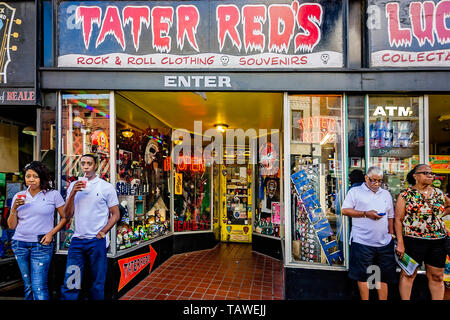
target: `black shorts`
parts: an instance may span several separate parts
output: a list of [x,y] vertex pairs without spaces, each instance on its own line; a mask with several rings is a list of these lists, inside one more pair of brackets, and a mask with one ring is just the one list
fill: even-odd
[[438,268],[444,268],[447,254],[445,245],[446,239],[427,239],[415,238],[406,236],[404,237],[405,253],[407,254],[415,260],[420,265],[423,263]]
[[352,242],[350,247],[349,276],[351,279],[362,282],[367,282],[368,278],[374,272],[368,267],[375,265],[379,267],[381,273],[380,282],[387,283],[396,283],[398,280],[396,272],[396,263],[394,254],[394,241],[392,240],[388,245],[380,247],[375,247],[361,244],[356,242]]

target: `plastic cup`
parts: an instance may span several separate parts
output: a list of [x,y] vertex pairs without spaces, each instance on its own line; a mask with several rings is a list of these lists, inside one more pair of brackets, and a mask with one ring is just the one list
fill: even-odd
[[82,181],[84,186],[83,189],[84,190],[85,190],[87,186],[87,181],[89,180],[85,177],[78,177],[78,181]]
[[23,199],[25,204],[26,202],[26,194],[19,194],[18,196],[17,194],[17,199]]

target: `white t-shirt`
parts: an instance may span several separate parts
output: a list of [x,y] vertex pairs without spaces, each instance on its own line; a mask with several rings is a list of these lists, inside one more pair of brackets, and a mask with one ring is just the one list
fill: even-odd
[[[119,203],[116,191],[113,185],[102,179],[97,176],[95,178],[87,182],[87,186],[85,190],[76,192],[74,203],[74,210],[75,228],[73,238],[88,239],[94,239],[98,233],[107,223],[109,219],[109,208],[118,205]],[[66,199],[68,199],[72,190],[73,186],[77,181],[73,181],[69,186]],[[107,246],[110,240],[107,237]]]
[[351,188],[348,193],[342,205],[342,209],[348,208],[360,211],[367,211],[374,210],[380,213],[384,212],[387,213],[378,220],[373,220],[369,218],[352,218],[352,228],[350,236],[350,242],[354,241],[361,244],[377,247],[381,247],[389,244],[392,238],[388,231],[388,218],[394,218],[394,212],[393,203],[391,195],[387,190],[380,188],[375,193],[367,187],[365,183],[360,186]]
[[59,208],[64,205],[64,201],[59,192],[55,190],[41,191],[33,197],[28,190],[18,192],[13,198],[11,207],[13,205],[18,195],[25,195],[27,203],[17,208],[17,213],[18,223],[13,236],[12,239],[27,242],[37,242],[37,236],[39,235],[46,234],[52,230],[54,226],[54,218],[55,208]]

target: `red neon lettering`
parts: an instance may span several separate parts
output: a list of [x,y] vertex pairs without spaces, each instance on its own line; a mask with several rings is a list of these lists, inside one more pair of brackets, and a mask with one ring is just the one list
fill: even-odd
[[412,40],[411,33],[410,29],[406,28],[401,28],[399,20],[399,3],[393,2],[386,4],[386,14],[388,17],[388,29],[390,46],[392,47],[395,45],[396,47],[403,46],[410,46]]
[[320,26],[322,22],[323,10],[321,4],[303,4],[299,6],[297,17],[297,25],[305,32],[300,33],[295,36],[295,51],[312,52],[315,46],[320,42],[321,36],[321,31]]
[[216,11],[216,17],[218,28],[218,39],[220,47],[220,52],[224,48],[225,40],[227,35],[231,38],[232,44],[240,50],[241,48],[241,41],[237,30],[237,26],[240,21],[240,13],[238,8],[234,5],[218,5]]
[[199,52],[199,48],[196,39],[197,28],[199,23],[199,18],[200,14],[196,6],[190,5],[185,6],[181,5],[177,7],[177,22],[178,20],[177,29],[177,43],[178,47],[182,50],[184,46],[184,39],[186,35],[188,41],[192,48]]
[[133,38],[133,42],[136,52],[139,48],[139,41],[142,29],[142,23],[145,23],[146,27],[148,28],[150,24],[150,9],[145,6],[126,6],[123,10],[123,22],[125,27],[131,20],[131,33]]
[[419,43],[420,46],[422,46],[428,41],[433,47],[434,43],[433,26],[434,10],[435,6],[433,1],[425,1],[424,3],[418,2],[412,2],[410,5],[410,16],[413,34]]
[[266,5],[245,5],[242,10],[243,22],[244,38],[244,42],[246,53],[250,50],[256,50],[262,52],[264,51],[265,43],[265,36],[262,32],[263,24],[266,20]]
[[153,47],[156,51],[163,52],[170,52],[171,48],[171,38],[168,34],[173,22],[173,17],[174,9],[171,7],[154,7],[151,14],[152,16],[152,43]]
[[[290,43],[293,37],[294,31],[294,13],[290,5],[269,5],[269,31],[270,29],[269,38],[269,52],[273,52],[282,53],[283,51],[286,53],[288,52]],[[283,30],[280,30],[280,26],[283,26]]]
[[76,10],[76,23],[82,22],[83,39],[84,39],[85,48],[88,49],[92,33],[92,27],[95,22],[100,27],[101,9],[102,8],[94,6],[92,7],[86,6],[79,6]]
[[121,46],[124,51],[125,47],[125,43],[124,34],[118,8],[114,6],[108,6],[106,10],[101,29],[98,37],[96,43],[96,48],[105,40],[106,36],[112,34],[116,40]]
[[446,21],[447,19],[450,15],[450,1],[442,1],[437,4],[435,12],[436,12],[435,23],[435,28],[437,37],[437,41],[441,44],[445,44],[450,43],[450,30],[446,25]]

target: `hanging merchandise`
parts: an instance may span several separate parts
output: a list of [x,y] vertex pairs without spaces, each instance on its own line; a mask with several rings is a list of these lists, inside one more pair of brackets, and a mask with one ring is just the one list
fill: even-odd
[[[316,167],[313,165],[302,168],[295,173],[291,175],[291,179],[295,187],[295,190],[298,196],[297,210],[301,210],[307,218],[309,223],[307,224],[304,219],[301,225],[301,229],[296,231],[298,234],[296,238],[301,238],[306,239],[305,245],[310,246],[313,241],[313,234],[318,239],[321,247],[326,257],[328,264],[338,263],[343,261],[343,257],[342,253],[339,249],[337,241],[334,238],[334,233],[317,197],[317,193],[314,187],[319,182],[319,175]],[[310,248],[309,258],[313,258],[312,253]],[[309,224],[309,228],[305,227]]]
[[106,133],[102,130],[97,130],[92,134],[91,138],[92,148],[91,152],[96,153],[102,153],[109,154],[109,146],[108,137]]

